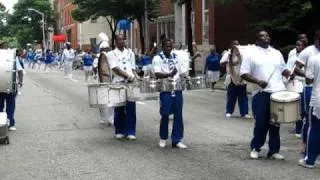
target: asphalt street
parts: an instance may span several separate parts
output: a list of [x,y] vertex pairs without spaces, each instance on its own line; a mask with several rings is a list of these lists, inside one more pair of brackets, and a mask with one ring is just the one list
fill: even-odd
[[[249,155],[249,145],[252,135],[254,121],[235,117],[228,119],[224,117],[226,93],[220,90],[213,91],[208,89],[195,91],[185,91],[184,96],[184,110],[185,136],[183,141],[189,148],[185,150],[173,149],[168,146],[164,149],[158,148],[159,132],[159,101],[146,101],[137,103],[137,141],[116,140],[113,135],[113,128],[106,125],[100,125],[98,110],[89,108],[87,87],[83,84],[84,74],[80,72],[74,72],[78,82],[74,82],[65,78],[62,72],[44,72],[28,71],[25,80],[21,95],[17,97],[16,122],[17,132],[9,132],[11,145],[0,145],[0,180],[54,180],[59,179],[63,180],[128,179],[138,180],[147,179],[199,179],[222,180],[243,180],[247,179],[256,180],[320,180],[320,167],[311,170],[300,167],[297,164],[299,157],[299,140],[289,133],[293,125],[284,125],[281,129],[281,152],[287,159],[283,161],[276,161],[265,158],[267,147],[262,148],[264,157],[258,160],[250,160]],[[238,110],[234,115],[239,115]]]

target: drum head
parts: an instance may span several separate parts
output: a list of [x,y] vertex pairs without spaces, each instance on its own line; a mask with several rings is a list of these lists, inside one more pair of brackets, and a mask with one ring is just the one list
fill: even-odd
[[278,102],[290,102],[295,101],[300,99],[300,97],[299,93],[288,91],[279,91],[281,92],[276,92],[271,95],[271,100]]

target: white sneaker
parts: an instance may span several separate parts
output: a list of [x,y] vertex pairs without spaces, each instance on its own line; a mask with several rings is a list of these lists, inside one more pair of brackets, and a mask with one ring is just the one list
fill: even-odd
[[186,145],[180,142],[179,143],[172,146],[174,148],[185,149],[188,147]]
[[16,127],[12,126],[13,127],[9,127],[9,131],[16,131]]
[[276,153],[270,156],[271,159],[280,160],[284,160],[285,159],[284,156],[278,153]]
[[116,134],[115,137],[117,139],[121,139],[125,137],[123,134]]
[[300,159],[298,163],[298,165],[303,167],[311,169],[315,168],[315,166],[314,165],[310,165],[306,164],[305,160],[304,159]]
[[232,116],[230,113],[226,113],[226,117],[229,118]]
[[295,133],[295,137],[300,139],[302,136],[303,135]]
[[253,159],[258,159],[259,157],[259,152],[254,149],[253,149],[250,154],[250,158]]
[[246,119],[251,119],[252,117],[248,114],[247,114],[242,117]]
[[132,135],[128,135],[127,138],[129,140],[136,140],[137,139],[136,136]]
[[105,124],[105,121],[104,120],[100,120],[99,123],[101,124]]
[[166,146],[166,140],[160,139],[159,144],[158,144],[160,148],[165,148]]

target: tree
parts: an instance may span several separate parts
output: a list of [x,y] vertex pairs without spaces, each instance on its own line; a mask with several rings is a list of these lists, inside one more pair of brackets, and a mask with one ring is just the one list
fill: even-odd
[[45,35],[48,31],[48,27],[53,26],[54,22],[55,23],[53,14],[53,10],[49,0],[24,0],[14,5],[14,11],[12,15],[8,15],[8,23],[10,31],[9,36],[17,38],[18,44],[22,47],[26,45],[26,43],[31,43],[35,41],[42,42],[42,36],[39,36],[39,34],[42,34],[42,19],[41,15],[26,9],[31,8],[41,11],[45,14]]
[[[82,22],[91,19],[97,18],[101,16],[106,18],[108,22],[110,29],[112,33],[112,47],[114,47],[114,41],[117,29],[118,22],[122,19],[126,19],[133,20],[137,19],[140,27],[140,40],[144,50],[144,36],[141,36],[143,28],[142,21],[144,17],[144,11],[145,9],[144,4],[144,0],[134,0],[136,1],[128,0],[94,0],[96,1],[88,0],[73,0],[73,3],[77,5],[77,8],[72,12],[72,16],[76,21]],[[158,3],[159,5],[159,0],[148,0],[148,10],[149,14],[148,16],[151,20],[151,18],[156,16],[156,11]]]

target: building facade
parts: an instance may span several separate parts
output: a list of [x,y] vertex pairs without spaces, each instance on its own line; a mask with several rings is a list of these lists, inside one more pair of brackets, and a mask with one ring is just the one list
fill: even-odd
[[[100,32],[105,32],[111,39],[111,32],[108,24],[105,18],[101,17],[94,20],[90,20],[80,23],[74,20],[71,15],[72,11],[76,8],[76,5],[72,4],[72,0],[55,0],[54,5],[54,9],[56,14],[56,18],[57,24],[55,30],[55,34],[65,34],[67,41],[71,42],[73,48],[77,49],[78,48],[83,50],[88,49],[97,48],[97,37]],[[58,45],[61,49],[62,44]]]

